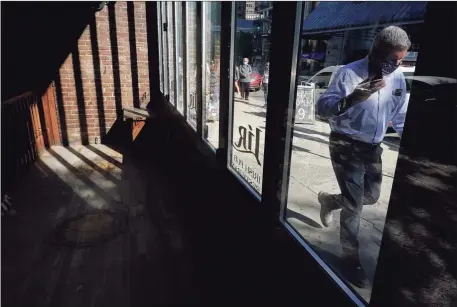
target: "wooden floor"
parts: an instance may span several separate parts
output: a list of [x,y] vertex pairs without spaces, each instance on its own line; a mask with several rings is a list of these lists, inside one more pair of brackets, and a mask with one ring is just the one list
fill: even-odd
[[[18,216],[3,216],[1,222],[2,238],[2,306],[136,306],[168,305],[231,306],[260,305],[350,306],[344,295],[335,289],[333,284],[285,231],[278,228],[273,232],[261,204],[256,204],[251,195],[231,176],[210,165],[204,156],[192,149],[192,144],[183,140],[179,131],[158,120],[145,127],[126,156],[104,145],[53,147],[36,162],[18,189],[13,201]],[[82,217],[92,217],[105,212],[114,212],[128,222],[110,239],[102,241],[87,240],[95,233],[105,233],[107,219],[78,224],[81,236],[68,236],[75,224],[65,222]],[[179,135],[179,142],[170,142],[170,132]],[[94,243],[77,246],[74,241]],[[76,238],[72,243],[62,239]]]
[[[46,152],[30,171],[14,201],[17,216],[2,216],[2,306],[136,306],[189,303],[193,300],[192,281],[188,269],[186,249],[173,214],[167,212],[162,196],[164,190],[160,185],[160,180],[141,166],[136,165],[128,158],[103,145],[90,146],[54,147]],[[95,212],[115,212],[128,220],[127,227],[122,229],[110,239],[88,245],[56,240],[56,233],[67,220]]]

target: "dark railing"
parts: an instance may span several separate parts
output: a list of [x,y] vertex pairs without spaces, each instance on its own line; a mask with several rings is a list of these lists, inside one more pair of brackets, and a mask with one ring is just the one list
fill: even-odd
[[2,180],[1,184],[2,190],[2,196],[6,193],[13,194],[13,189],[25,173],[30,165],[34,162],[45,149],[60,142],[55,103],[52,85],[44,94],[38,94],[31,92],[26,93],[3,102],[1,105],[1,143]]

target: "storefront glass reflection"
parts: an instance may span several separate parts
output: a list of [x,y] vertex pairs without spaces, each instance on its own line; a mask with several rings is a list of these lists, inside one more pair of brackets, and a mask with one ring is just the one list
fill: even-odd
[[160,2],[161,14],[161,21],[162,23],[159,29],[161,29],[162,39],[162,59],[164,91],[163,92],[165,96],[167,96],[169,92],[169,79],[168,56],[168,37],[167,33],[164,28],[164,25],[167,21],[167,3],[165,2]]
[[234,89],[233,98],[233,120],[231,136],[229,167],[237,173],[256,193],[261,194],[262,183],[265,137],[266,104],[268,92],[270,39],[272,15],[272,4],[260,3],[256,5],[252,2],[235,2],[236,16],[234,54]]
[[159,81],[160,90],[163,94],[164,92],[164,85],[163,64],[163,56],[162,54],[163,50],[162,31],[163,33],[162,26],[162,17],[161,6],[161,2],[156,2],[157,8],[157,13],[158,11],[157,17],[158,39],[158,43],[159,49],[158,47],[159,65],[159,76],[160,80]]
[[220,89],[220,38],[221,16],[221,2],[203,2],[203,10],[202,14],[203,18],[202,32],[203,42],[203,58],[202,65],[204,82],[203,91],[203,127],[204,137],[213,147],[217,148],[219,139],[219,111]]
[[187,114],[187,121],[195,131],[197,127],[196,101],[197,97],[197,31],[196,25],[197,15],[197,3],[193,1],[188,1],[190,2],[186,2],[187,8],[187,16],[186,25],[187,37],[186,42],[187,54],[187,81],[189,88],[188,87]]
[[[421,2],[405,2],[391,3],[377,2],[358,4],[351,2],[321,2],[316,6],[305,6],[309,11],[304,14],[302,43],[299,52],[300,65],[297,81],[297,93],[295,123],[293,130],[293,150],[291,158],[288,197],[285,219],[340,278],[357,292],[364,300],[369,301],[395,169],[400,141],[411,89],[407,80],[414,74],[415,64],[419,50],[418,35],[426,5]],[[364,25],[355,28],[351,21],[354,16],[367,16]],[[385,29],[389,24],[378,26],[382,20],[372,20],[368,16],[377,16],[397,26]],[[335,12],[340,12],[338,21],[343,24],[334,27]],[[410,16],[400,16],[397,11],[410,12]],[[418,19],[415,23],[401,21]]]
[[173,2],[166,2],[167,24],[167,31],[164,33],[167,35],[168,67],[168,86],[169,102],[174,105],[176,104],[175,97],[175,90],[176,82],[175,78],[176,74],[175,67],[175,57],[176,53],[175,48],[175,42],[174,27],[175,27],[173,15]]
[[182,3],[178,2],[174,2],[175,10],[176,44],[175,49],[176,47],[176,64],[177,70],[176,74],[177,80],[177,109],[182,115],[184,111],[184,78],[183,73],[184,75],[183,66],[184,68],[183,57],[183,37],[182,32],[183,34],[182,9]]

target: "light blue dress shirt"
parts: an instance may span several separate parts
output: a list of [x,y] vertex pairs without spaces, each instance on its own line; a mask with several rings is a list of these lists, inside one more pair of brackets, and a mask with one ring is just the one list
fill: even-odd
[[403,73],[398,69],[394,72],[384,77],[386,86],[379,91],[373,94],[365,101],[350,108],[344,113],[337,115],[339,111],[339,101],[353,92],[356,86],[368,78],[368,57],[363,59],[349,64],[339,69],[328,88],[321,96],[316,105],[317,114],[322,117],[329,120],[331,130],[337,133],[343,134],[353,139],[367,143],[374,144],[382,142],[388,127],[388,123],[392,120],[392,126],[401,137],[407,110],[408,102],[406,98],[406,83]]

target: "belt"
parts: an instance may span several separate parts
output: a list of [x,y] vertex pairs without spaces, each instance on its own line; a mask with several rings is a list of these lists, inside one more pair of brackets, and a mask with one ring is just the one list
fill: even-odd
[[339,133],[332,131],[330,135],[330,138],[333,138],[341,140],[346,141],[360,147],[367,148],[374,148],[380,146],[381,143],[368,143],[358,140],[352,138],[344,134]]

